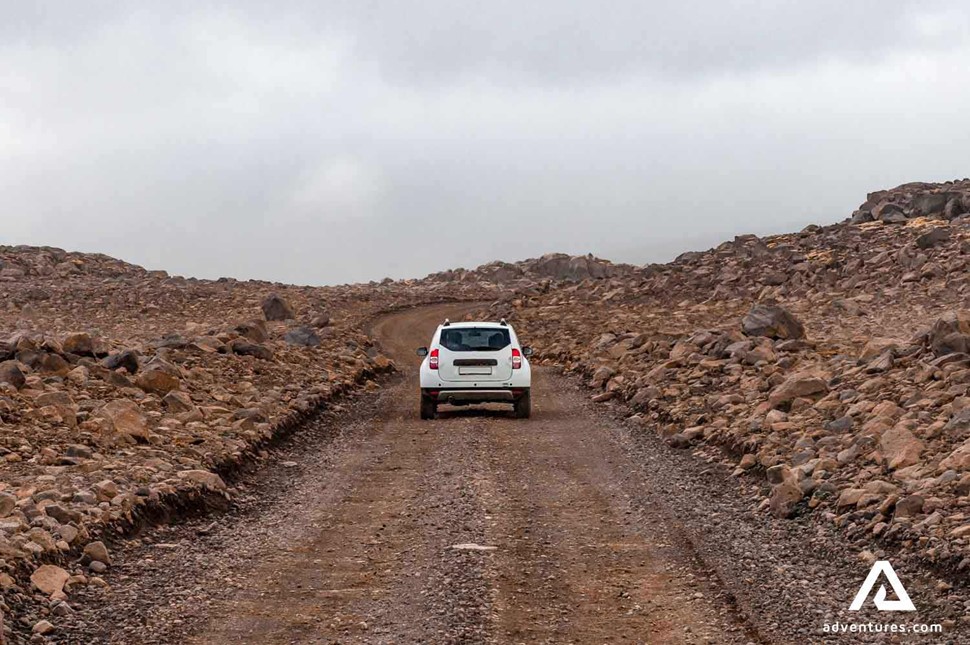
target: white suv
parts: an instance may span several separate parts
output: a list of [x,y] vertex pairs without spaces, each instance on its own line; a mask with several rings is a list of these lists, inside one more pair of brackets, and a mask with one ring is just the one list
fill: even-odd
[[421,406],[421,419],[434,419],[438,404],[464,405],[475,403],[503,402],[513,404],[516,418],[528,418],[531,413],[531,370],[527,357],[532,355],[531,347],[521,347],[513,329],[504,319],[500,322],[464,322],[452,323],[447,320],[436,329],[429,347],[422,347],[417,350],[418,355],[424,357],[420,370]]

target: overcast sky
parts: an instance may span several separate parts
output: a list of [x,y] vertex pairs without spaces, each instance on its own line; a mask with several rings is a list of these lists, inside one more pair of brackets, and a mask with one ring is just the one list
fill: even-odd
[[837,0],[741,2],[614,0],[608,2],[488,0],[245,2],[62,2],[0,3],[0,243],[48,245],[104,253],[176,274],[213,278],[227,276],[317,284],[422,276],[433,271],[559,251],[594,254],[632,263],[667,260],[685,250],[707,248],[736,234],[782,232],[845,218],[869,191],[915,180],[936,181],[970,176],[970,8],[962,0],[909,2]]

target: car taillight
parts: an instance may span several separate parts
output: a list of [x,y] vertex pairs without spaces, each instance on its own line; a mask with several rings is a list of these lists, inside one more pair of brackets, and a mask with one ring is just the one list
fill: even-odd
[[521,352],[516,348],[512,348],[512,369],[520,369],[522,365],[522,359]]
[[438,369],[439,361],[439,349],[433,349],[429,355],[429,368],[436,370]]

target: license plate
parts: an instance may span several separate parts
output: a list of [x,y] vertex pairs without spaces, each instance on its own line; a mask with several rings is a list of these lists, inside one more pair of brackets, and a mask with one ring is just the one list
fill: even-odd
[[459,367],[459,375],[490,375],[492,371],[490,367]]

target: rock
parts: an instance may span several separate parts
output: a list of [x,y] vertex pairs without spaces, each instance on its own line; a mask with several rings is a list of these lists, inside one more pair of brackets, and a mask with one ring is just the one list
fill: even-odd
[[949,193],[945,192],[932,193],[929,192],[916,195],[912,200],[912,206],[917,214],[924,217],[942,213],[950,197]]
[[919,495],[909,495],[897,501],[895,505],[895,509],[894,513],[896,517],[911,517],[922,512],[925,499]]
[[295,315],[291,307],[282,297],[277,294],[273,293],[264,298],[261,303],[261,308],[267,321],[279,321],[283,320],[294,319]]
[[765,473],[767,481],[771,484],[778,484],[792,479],[791,469],[787,465],[781,464],[777,464],[766,469]]
[[5,493],[0,493],[0,518],[8,516],[16,506],[17,499],[12,495]]
[[46,515],[55,519],[62,524],[76,523],[81,521],[81,513],[64,507],[58,504],[50,504],[43,508]]
[[55,565],[45,564],[36,569],[30,577],[32,584],[43,593],[50,595],[61,593],[70,575],[65,569]]
[[837,501],[836,505],[837,509],[843,509],[847,507],[854,506],[860,501],[867,492],[865,489],[857,488],[850,488],[842,491]]
[[597,368],[592,377],[590,382],[590,386],[595,389],[603,388],[606,384],[616,373],[614,369],[608,366],[602,366]]
[[15,360],[0,361],[0,383],[7,383],[17,389],[23,388],[26,383],[26,378],[24,373],[21,369],[21,364]]
[[176,473],[180,479],[191,481],[197,483],[214,490],[223,491],[227,488],[223,480],[218,474],[204,470],[187,470]]
[[777,339],[796,339],[805,337],[804,326],[791,314],[780,306],[764,304],[756,304],[742,320],[742,332],[749,336],[764,336]]
[[970,524],[965,524],[961,526],[951,530],[950,535],[955,538],[961,538],[970,536]]
[[330,317],[325,314],[319,314],[311,319],[310,326],[316,328],[323,328],[327,327],[330,323]]
[[691,441],[689,437],[683,433],[675,433],[667,438],[667,442],[671,447],[679,449],[685,449],[690,447]]
[[917,237],[916,242],[917,246],[922,249],[927,249],[950,239],[950,229],[941,227],[942,228],[936,228]]
[[595,403],[603,403],[611,400],[616,397],[616,391],[608,391],[597,394],[591,397],[591,401]]
[[101,416],[110,422],[114,431],[119,434],[138,439],[147,440],[149,432],[146,417],[136,402],[126,399],[116,399],[103,406],[100,411]]
[[95,356],[95,345],[94,340],[91,335],[85,332],[73,332],[65,336],[61,342],[63,349],[65,352],[82,356]]
[[900,469],[917,463],[924,448],[924,443],[917,438],[903,424],[898,424],[883,433],[879,441],[879,447],[890,469]]
[[31,630],[33,634],[44,635],[52,632],[55,630],[55,626],[50,622],[46,620],[40,620],[33,625]]
[[775,517],[784,518],[790,517],[796,505],[803,497],[803,493],[800,487],[792,481],[784,481],[773,487],[769,499],[769,507],[771,512]]
[[235,327],[235,331],[255,343],[263,343],[269,339],[269,334],[265,322],[261,320],[252,321],[240,324]]
[[888,352],[895,353],[900,347],[904,345],[903,341],[894,338],[874,337],[868,341],[859,357],[860,360],[868,362]]
[[262,360],[272,361],[275,355],[271,349],[263,345],[251,343],[240,340],[235,340],[230,345],[231,351],[236,354],[241,355],[252,356]]
[[743,455],[741,459],[738,464],[738,468],[744,470],[748,470],[756,465],[757,461],[756,456],[750,453]]
[[872,213],[874,218],[885,222],[893,219],[898,216],[902,216],[903,222],[906,219],[902,205],[888,201],[882,201],[873,208]]
[[284,340],[289,344],[299,346],[312,347],[316,347],[320,345],[321,341],[314,330],[309,327],[302,326],[289,330],[284,336]]
[[138,352],[131,350],[124,350],[117,353],[111,354],[102,360],[102,364],[107,368],[112,370],[123,368],[130,374],[135,375],[139,368]]
[[106,565],[111,565],[111,560],[107,549],[103,542],[99,541],[95,541],[87,544],[83,550],[83,554],[88,560],[93,561],[100,562]]
[[175,413],[188,412],[196,408],[189,394],[185,392],[177,391],[172,391],[165,395],[162,401],[167,410]]
[[944,459],[940,463],[940,469],[952,469],[958,471],[970,471],[970,438],[954,450]]
[[790,377],[772,391],[769,396],[769,405],[774,408],[785,403],[790,403],[793,399],[828,392],[826,381],[818,375],[810,373],[800,373]]
[[135,380],[136,386],[146,392],[152,393],[159,396],[163,396],[174,390],[180,389],[180,379],[168,371],[157,367],[153,367],[142,371]]
[[953,353],[966,353],[970,347],[970,311],[949,311],[937,320],[929,331],[928,340],[935,355],[941,356]]

